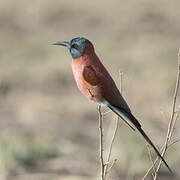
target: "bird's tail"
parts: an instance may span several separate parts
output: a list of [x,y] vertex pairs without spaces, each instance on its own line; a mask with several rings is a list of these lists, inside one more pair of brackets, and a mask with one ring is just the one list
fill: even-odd
[[152,145],[151,146],[154,150],[158,156],[164,163],[170,172],[173,173],[171,169],[168,165],[167,163],[161,155],[154,144],[152,142],[148,136],[146,134],[141,127],[140,123],[137,120],[131,113],[128,113],[124,111],[117,107],[110,105],[108,107],[119,116],[134,130],[134,128],[132,127],[133,126],[128,123],[131,122],[144,138],[148,144]]
[[147,142],[148,143],[150,144],[156,153],[159,157],[164,163],[170,172],[173,174],[172,170],[171,169],[167,163],[161,155],[160,153],[152,142],[143,130],[143,129],[138,127],[137,130],[138,128],[138,130]]
[[[136,119],[132,120],[134,121],[132,122],[131,118],[129,118],[129,114],[123,110],[120,110],[120,108],[112,105],[110,104],[108,104],[108,107],[115,113],[120,117],[121,117],[122,121],[123,119],[124,121],[131,129],[135,131],[135,129],[136,128],[139,126],[140,128],[141,126],[141,125]],[[132,125],[132,124],[133,123],[133,127]],[[134,129],[134,125],[135,127]]]

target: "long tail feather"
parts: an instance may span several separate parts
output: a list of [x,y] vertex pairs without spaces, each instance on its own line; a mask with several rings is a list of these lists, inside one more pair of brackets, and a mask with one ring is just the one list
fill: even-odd
[[[173,174],[172,170],[171,169],[165,160],[161,155],[159,151],[157,150],[156,146],[155,146],[147,135],[144,131],[140,126],[137,126],[134,124],[135,125],[137,129],[144,138],[148,144],[150,144],[156,153],[159,157],[164,163],[170,172]],[[132,122],[137,119],[131,114],[130,114],[129,118],[132,119]]]
[[170,172],[173,174],[172,170],[171,169],[168,165],[167,163],[161,155],[154,144],[152,142],[148,136],[146,134],[141,127],[140,123],[137,120],[131,113],[128,113],[123,110],[120,109],[120,108],[110,105],[108,105],[109,108],[119,116],[134,130],[136,130],[131,126],[133,125],[128,124],[131,122],[144,138],[148,144],[152,145],[151,146],[154,150],[158,156],[164,163]]

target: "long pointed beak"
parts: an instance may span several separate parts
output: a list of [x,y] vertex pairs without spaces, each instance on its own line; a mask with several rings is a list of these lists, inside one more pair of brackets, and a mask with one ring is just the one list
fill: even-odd
[[52,44],[53,45],[57,45],[64,46],[70,49],[71,47],[70,43],[66,41],[61,41],[63,42],[59,41]]

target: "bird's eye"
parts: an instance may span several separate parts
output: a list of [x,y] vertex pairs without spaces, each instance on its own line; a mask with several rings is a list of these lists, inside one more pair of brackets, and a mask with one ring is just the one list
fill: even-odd
[[78,45],[77,44],[73,44],[75,45],[72,45],[72,48],[78,49]]

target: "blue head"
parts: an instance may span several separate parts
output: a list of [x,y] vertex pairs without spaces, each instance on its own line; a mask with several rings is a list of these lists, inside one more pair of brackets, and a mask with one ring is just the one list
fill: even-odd
[[73,58],[75,59],[82,56],[84,54],[85,48],[87,44],[91,44],[91,42],[87,39],[82,37],[78,37],[73,39],[69,42],[65,41],[61,42],[59,41],[53,44],[54,45],[59,45],[68,47],[69,50]]

